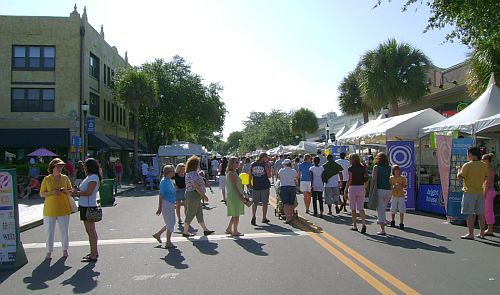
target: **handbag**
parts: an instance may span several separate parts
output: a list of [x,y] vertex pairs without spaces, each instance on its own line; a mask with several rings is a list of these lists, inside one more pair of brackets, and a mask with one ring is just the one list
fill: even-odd
[[94,222],[98,222],[102,220],[102,208],[98,207],[88,207],[86,211],[86,221]]
[[78,208],[74,199],[71,195],[68,195],[68,199],[71,210],[71,213],[76,213],[78,210]]
[[367,206],[368,208],[375,211],[378,205],[378,198],[377,187],[376,182],[372,190],[369,195]]

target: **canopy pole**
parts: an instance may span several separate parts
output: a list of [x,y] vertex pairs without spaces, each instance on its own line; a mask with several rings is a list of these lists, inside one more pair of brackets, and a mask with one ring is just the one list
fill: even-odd
[[475,131],[475,127],[474,124],[471,124],[472,128],[472,132],[473,146],[476,146],[476,142],[477,140]]

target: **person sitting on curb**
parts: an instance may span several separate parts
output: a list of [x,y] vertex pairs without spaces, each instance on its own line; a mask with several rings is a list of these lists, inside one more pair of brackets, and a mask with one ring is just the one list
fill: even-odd
[[27,186],[24,188],[19,198],[28,198],[32,195],[37,194],[40,190],[40,183],[38,179],[32,176],[30,176],[29,179]]

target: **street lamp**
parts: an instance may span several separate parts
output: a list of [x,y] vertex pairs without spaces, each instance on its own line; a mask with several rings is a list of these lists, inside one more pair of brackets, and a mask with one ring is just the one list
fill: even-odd
[[84,117],[84,139],[83,137],[84,145],[84,154],[83,158],[85,161],[85,159],[87,155],[88,144],[87,139],[88,141],[87,128],[87,112],[88,112],[90,107],[86,100],[85,100],[83,104],[81,106],[81,110],[83,111]]
[[330,129],[330,127],[328,123],[327,122],[325,129],[326,137],[325,135],[326,143],[329,143]]

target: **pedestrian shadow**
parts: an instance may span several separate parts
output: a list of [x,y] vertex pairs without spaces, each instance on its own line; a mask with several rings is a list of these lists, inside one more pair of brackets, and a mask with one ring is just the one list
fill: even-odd
[[245,239],[235,238],[234,240],[236,244],[246,250],[246,251],[258,256],[268,256],[269,254],[263,250],[263,246],[267,244],[260,243],[252,239]]
[[409,249],[420,249],[428,251],[437,252],[448,254],[454,254],[455,252],[443,246],[436,246],[419,241],[405,238],[400,236],[395,236],[391,235],[383,236],[367,234],[365,235],[371,238],[367,241],[377,242],[382,244]]
[[67,270],[71,268],[71,267],[65,265],[66,257],[62,257],[51,266],[51,260],[44,259],[32,272],[31,276],[23,278],[23,282],[27,284],[27,288],[30,290],[38,290],[45,289],[49,287],[46,282],[53,280],[60,276]]
[[94,271],[95,263],[88,263],[88,264],[76,271],[74,275],[61,283],[64,286],[69,285],[73,285],[73,293],[80,294],[89,292],[96,288],[98,284],[97,278],[101,273]]
[[[344,225],[350,225],[352,224],[352,220],[351,216],[337,215],[332,216],[328,215],[324,215],[323,218],[326,221],[337,224]],[[370,221],[368,217],[369,216],[365,216],[365,221],[367,225],[373,224],[373,221]],[[358,216],[358,222],[361,222],[361,218],[362,217]]]
[[216,250],[218,248],[218,244],[210,241],[206,237],[202,237],[201,239],[195,240],[192,241],[193,246],[195,246],[202,254],[209,255],[216,255],[220,253]]
[[404,231],[410,233],[418,235],[436,239],[444,241],[452,241],[448,237],[437,234],[436,233],[414,228],[404,226]]
[[254,230],[259,231],[266,231],[272,233],[276,233],[293,232],[293,230],[291,228],[285,227],[275,224],[267,223],[269,224],[263,225],[259,225],[259,226],[254,228]]
[[159,259],[166,261],[165,262],[168,264],[172,266],[177,269],[186,269],[190,266],[184,263],[185,259],[182,254],[182,253],[183,252],[176,248],[171,248],[173,249],[167,249],[168,253],[165,257]]
[[489,239],[480,239],[476,238],[476,240],[482,243],[487,245],[496,247],[500,247],[500,242],[498,241],[493,240]]

